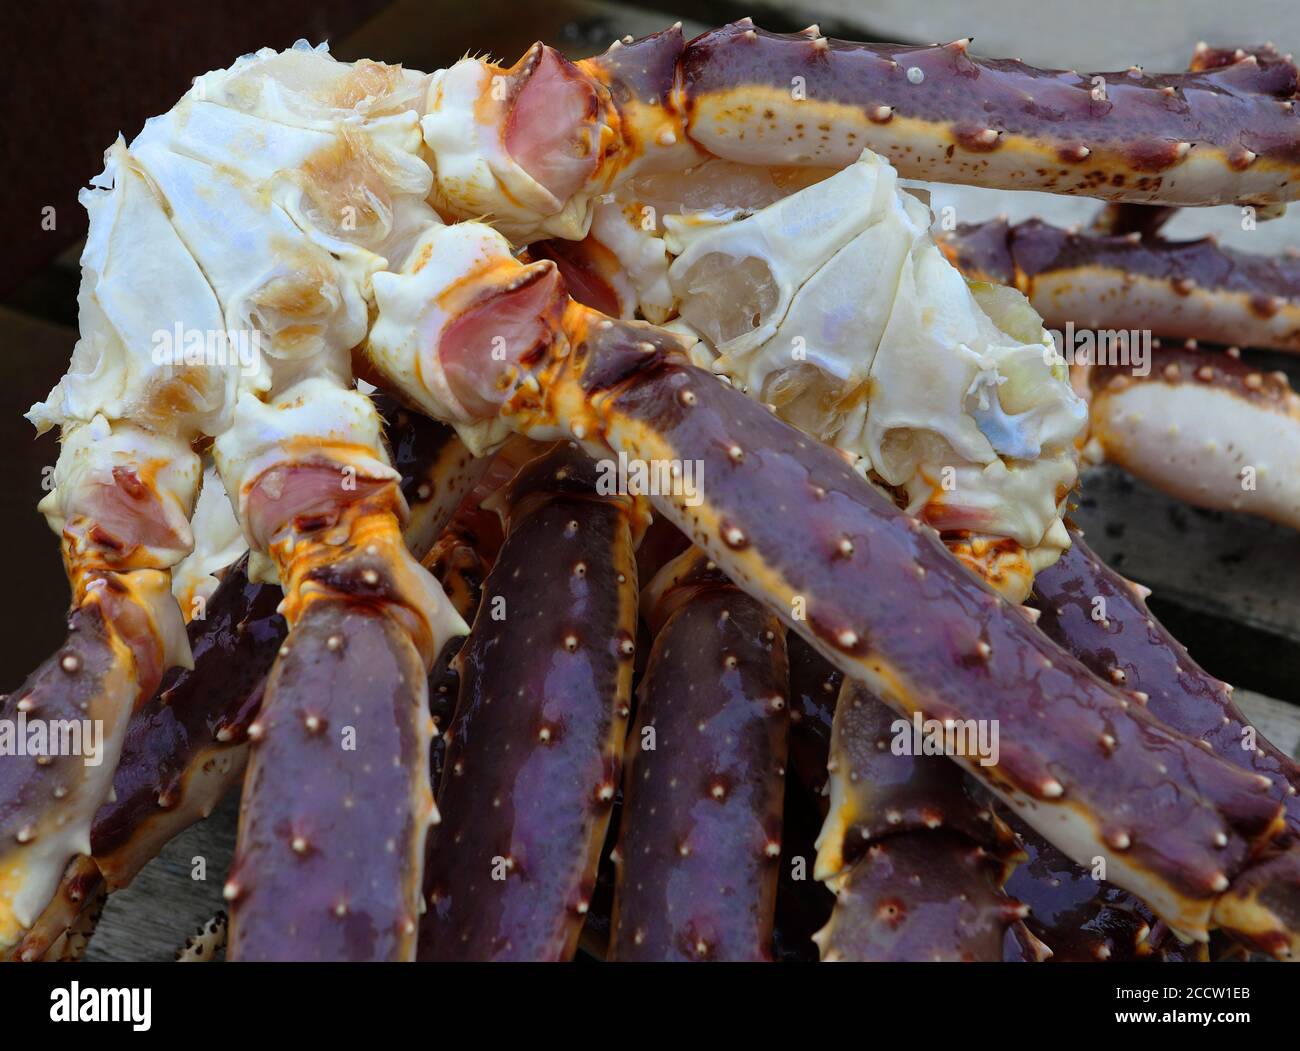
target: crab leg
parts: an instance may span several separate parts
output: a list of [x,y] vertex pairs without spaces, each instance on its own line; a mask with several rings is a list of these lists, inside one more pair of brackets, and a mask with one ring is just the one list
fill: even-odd
[[436,817],[428,779],[430,723],[425,676],[445,642],[466,628],[433,579],[409,554],[399,528],[406,511],[397,473],[385,461],[378,414],[368,399],[327,376],[308,378],[267,402],[242,397],[233,428],[216,440],[215,453],[253,551],[274,558],[285,595],[281,609],[291,629],[267,681],[261,712],[247,731],[252,745],[241,810],[237,855],[224,891],[231,904],[231,959],[402,959],[414,956],[420,873],[427,827]]
[[828,41],[813,27],[801,34],[779,35],[756,30],[748,20],[699,37],[686,46],[679,66],[679,97],[690,137],[716,155],[749,163],[838,165],[852,160],[864,145],[889,156],[906,177],[1171,204],[1262,203],[1295,199],[1300,168],[1300,117],[1293,110],[1298,78],[1293,63],[1261,64],[1251,59],[1205,72],[1148,76],[1139,69],[1100,74],[1039,70],[1016,61],[984,59],[969,55],[967,39],[932,48]]
[[149,317],[139,309],[141,302],[163,294],[166,309],[187,305],[196,324],[221,326],[220,310],[200,271],[167,221],[164,203],[119,143],[106,154],[106,171],[82,197],[91,217],[79,295],[82,331],[67,374],[48,396],[26,414],[41,432],[58,425],[62,440],[52,490],[39,506],[60,539],[72,597],[68,641],[7,699],[1,712],[6,724],[63,735],[77,729],[96,737],[60,754],[8,754],[0,765],[0,953],[14,947],[51,899],[72,856],[89,851],[90,820],[108,792],[131,710],[152,694],[166,669],[189,662],[183,620],[170,591],[170,572],[193,544],[189,523],[202,472],[190,442],[222,423],[234,381],[233,372],[155,357]]
[[247,732],[253,742],[241,814],[238,853],[224,892],[232,907],[231,959],[399,959],[414,956],[420,869],[427,826],[436,817],[426,772],[432,726],[427,707],[426,674],[439,647],[462,625],[433,583],[419,577],[402,544],[391,504],[379,501],[344,524],[342,543],[302,536],[294,544],[301,551],[287,567],[285,613],[292,629],[267,682],[262,710]]
[[610,814],[629,702],[635,629],[635,569],[630,501],[596,496],[597,469],[573,446],[562,443],[526,465],[500,496],[508,534],[488,578],[474,627],[456,659],[460,672],[460,697],[448,737],[445,772],[438,796],[442,821],[430,850],[426,880],[429,906],[421,922],[421,959],[563,960],[575,950]]
[[[1011,926],[1015,938],[1004,941],[1005,960],[1042,960],[1044,945],[1052,961],[1147,958],[1155,951],[1163,959],[1181,958],[1188,953],[1204,955],[1203,947],[1183,949],[1171,933],[1161,940],[1151,931],[1155,918],[1143,903],[1129,893],[1095,878],[1089,871],[1078,866],[1017,817],[1010,815],[1007,822],[1027,853],[1027,859],[1011,867],[1002,891],[1031,908],[1028,918]],[[788,641],[791,658],[791,769],[796,779],[808,787],[827,809],[822,793],[829,758],[832,728],[842,676],[801,638],[791,632]],[[967,866],[965,871],[976,879],[976,887],[988,887],[987,867]],[[870,795],[870,785],[860,790],[850,776],[844,799]],[[969,793],[947,793],[961,800],[969,800]],[[900,767],[910,760],[894,758]],[[944,774],[931,777],[944,784]],[[845,785],[843,768],[838,780]],[[969,813],[969,801],[960,808]]]
[[829,763],[831,794],[829,812],[819,843],[817,875],[838,894],[829,924],[815,937],[824,960],[1001,960],[1007,929],[1027,912],[1000,889],[1018,859],[1014,836],[987,806],[979,806],[967,791],[965,774],[945,758],[895,751],[892,742],[912,729],[861,683],[846,681],[837,704]]
[[[113,781],[113,794],[97,811],[91,831],[93,859],[83,855],[70,864],[55,900],[12,952],[13,959],[39,960],[93,897],[93,890],[105,884],[108,892],[124,888],[161,847],[198,819],[207,816],[243,775],[248,749],[246,730],[260,706],[266,676],[288,630],[277,610],[281,592],[277,586],[248,580],[246,558],[229,568],[210,594],[199,582],[227,546],[205,536],[199,527],[205,501],[213,492],[214,479],[208,476],[194,518],[199,544],[174,575],[173,591],[184,590],[183,611],[197,610],[193,597],[203,592],[203,617],[190,621],[189,640],[194,664],[163,681],[163,688],[131,715]],[[430,525],[444,523],[479,471],[451,430],[417,415],[384,408],[395,418],[389,433],[412,507],[405,534],[416,556],[421,555]],[[218,481],[214,491],[229,505]]]
[[784,636],[779,619],[724,578],[699,550],[692,549],[667,565],[649,586],[643,601],[656,638],[640,689],[637,722],[628,740],[623,817],[615,860],[617,874],[610,951],[611,960],[770,961],[781,836],[787,735],[787,675]]
[[1300,258],[1253,255],[1221,247],[1211,238],[1181,242],[1141,237],[1137,231],[1114,236],[1064,230],[1033,219],[1013,226],[997,219],[988,223],[960,226],[952,233],[938,235],[946,253],[970,277],[1019,287],[1050,326],[1061,329],[1068,323],[1080,329],[1149,330],[1160,336],[1300,352]]
[[1232,688],[1204,671],[1153,616],[1143,600],[1147,591],[1105,566],[1074,531],[1071,546],[1057,563],[1037,576],[1032,604],[1040,613],[1038,627],[1100,677],[1139,693],[1147,710],[1166,725],[1204,744],[1212,753],[1269,781],[1268,794],[1284,806],[1289,834],[1300,837],[1300,765],[1259,735],[1232,701]]
[[553,236],[577,239],[586,235],[593,200],[639,172],[683,169],[711,155],[762,167],[789,165],[840,168],[854,161],[865,146],[890,158],[904,177],[1079,194],[1107,199],[1177,205],[1232,203],[1274,205],[1300,194],[1300,114],[1296,114],[1297,74],[1293,63],[1246,56],[1234,64],[1187,73],[1147,76],[1139,69],[1099,74],[1040,70],[1015,62],[970,56],[967,39],[932,48],[830,41],[814,26],[800,34],[780,35],[759,30],[747,19],[686,42],[679,26],[641,40],[618,42],[604,55],[574,63],[540,43],[510,69],[469,58],[432,75],[423,126],[426,143],[437,159],[433,197],[442,212],[464,218],[489,217],[505,235],[518,242]]
[[[432,264],[375,279],[380,312],[367,349],[381,374],[405,395],[473,439],[506,427],[539,439],[569,433],[590,447],[647,465],[664,465],[683,483],[688,469],[705,484],[667,486],[652,496],[657,509],[711,555],[738,586],[761,598],[848,675],[864,681],[902,715],[999,720],[1005,745],[999,767],[972,770],[1078,861],[1105,854],[1111,879],[1147,900],[1179,933],[1204,940],[1215,902],[1280,826],[1279,808],[1264,794],[1259,779],[1224,763],[1154,721],[1122,691],[1100,681],[1031,626],[1022,613],[969,579],[928,528],[903,513],[834,452],[779,420],[761,405],[687,362],[677,339],[644,324],[613,321],[564,298],[553,262],[521,266],[502,253],[499,235],[461,223],[455,229],[481,252],[440,273]],[[1158,819],[1142,802],[1171,781],[1183,786]],[[465,308],[439,293],[468,265],[473,279],[455,284]],[[792,547],[789,519],[811,515],[814,529],[799,528]],[[1054,714],[1050,728],[1037,714],[1050,695]],[[495,347],[493,333],[508,332]]]
[[1118,464],[1131,473],[1192,504],[1221,510],[1246,511],[1300,530],[1300,400],[1283,372],[1264,373],[1230,351],[1210,351],[1163,345],[1152,349],[1149,375],[1134,375],[1131,369],[1097,366],[1085,371],[1091,409],[1088,457]]
[[114,780],[114,796],[97,811],[91,837],[94,859],[111,890],[123,888],[166,842],[195,821],[207,816],[242,775],[247,755],[247,729],[261,705],[266,676],[288,630],[277,610],[281,597],[279,587],[248,581],[246,559],[230,569],[208,603],[205,621],[191,621],[191,642],[195,663],[142,707],[131,720]]
[[[680,497],[657,497],[655,506],[701,544],[742,587],[764,599],[845,673],[866,682],[902,714],[999,720],[1004,746],[998,767],[972,769],[1032,824],[1081,860],[1104,854],[1113,879],[1148,900],[1178,931],[1202,939],[1215,901],[1279,825],[1278,807],[1263,794],[1260,779],[1228,766],[1156,723],[1121,691],[1099,681],[1032,627],[1020,612],[969,580],[927,529],[908,520],[833,453],[793,431],[756,403],[683,362],[667,337],[640,325],[605,323],[583,310],[566,321],[573,349],[541,370],[544,405],[523,386],[509,408],[525,432],[549,417],[583,436],[650,463],[699,461],[708,480],[706,502],[693,508]],[[785,514],[805,516],[811,499],[820,554],[808,552],[806,527],[792,549]],[[1141,802],[1172,779],[1183,787],[1158,818]],[[1053,697],[1051,729],[1035,715],[1047,696]],[[926,611],[922,620],[899,614],[912,607]]]

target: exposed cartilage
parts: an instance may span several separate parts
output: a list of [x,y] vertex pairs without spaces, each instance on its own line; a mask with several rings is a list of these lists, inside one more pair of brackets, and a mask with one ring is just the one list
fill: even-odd
[[1098,366],[1085,370],[1090,403],[1090,439],[1084,450],[1086,457],[1116,464],[1190,504],[1222,510],[1245,511],[1300,530],[1300,400],[1283,372],[1265,372],[1231,352],[1162,345],[1151,348],[1149,373],[1137,376],[1131,368]]
[[573,955],[588,904],[618,778],[630,696],[636,618],[636,572],[633,554],[634,507],[629,497],[597,495],[598,469],[578,448],[564,442],[525,465],[497,499],[508,533],[487,581],[474,627],[457,657],[461,692],[447,742],[446,767],[439,792],[440,824],[429,852],[419,954],[421,959],[562,960]]
[[[837,703],[829,762],[831,794],[828,814],[818,845],[817,876],[836,892],[837,903],[827,926],[815,936],[823,960],[884,961],[951,960],[999,961],[1008,927],[1024,917],[1024,909],[1001,890],[1010,870],[1021,857],[1013,834],[988,806],[979,804],[967,790],[966,775],[941,754],[915,754],[912,723],[900,719],[863,684],[847,680]],[[906,743],[904,750],[893,747],[898,739]]]
[[[1096,870],[1075,864],[1036,831],[1011,814],[1006,817],[1028,857],[1012,870],[1004,889],[1030,910],[1024,922],[1032,936],[1050,949],[1052,962],[1110,962],[1207,960],[1207,945],[1199,942],[1183,943],[1135,896],[1101,879]],[[1020,959],[1020,947],[1014,947],[1014,958]]]
[[194,541],[192,549],[172,570],[171,579],[172,592],[187,624],[206,616],[206,604],[217,590],[224,572],[240,561],[248,549],[229,498],[214,464],[205,463],[202,483],[190,523]]
[[[900,714],[999,721],[1002,757],[995,767],[964,764],[1076,860],[1106,855],[1111,879],[1146,899],[1181,934],[1204,940],[1215,900],[1249,867],[1251,855],[1278,831],[1282,816],[1257,776],[1242,772],[1161,726],[1123,691],[1098,679],[1038,631],[1020,611],[972,581],[929,529],[902,514],[831,450],[801,435],[752,400],[687,363],[675,338],[648,326],[610,321],[574,305],[564,320],[568,340],[528,361],[537,384],[517,383],[503,411],[524,434],[566,430],[596,448],[612,449],[645,463],[697,463],[708,479],[699,502],[686,492],[654,495],[655,506],[705,549],[740,587],[760,597],[846,673],[866,682]],[[1153,794],[1168,802],[1158,812],[1149,805]],[[1038,716],[1051,697],[1052,721]]]
[[788,722],[785,634],[777,616],[729,582],[698,549],[691,549],[664,567],[646,589],[642,604],[656,640],[639,691],[637,723],[628,738],[623,813],[615,859],[617,877],[609,958],[651,961],[771,961],[773,928],[782,826]]
[[970,278],[1018,286],[1051,328],[1108,331],[1148,331],[1158,336],[1300,352],[1300,257],[1255,255],[1224,248],[1210,238],[1183,242],[1141,237],[1135,233],[1107,236],[1064,230],[1034,219],[1012,226],[1001,220],[959,226],[954,232],[938,235],[947,255]]
[[1071,531],[1072,545],[1056,565],[1038,575],[1031,604],[1041,612],[1037,626],[1098,676],[1137,693],[1146,709],[1164,724],[1197,741],[1228,762],[1262,776],[1269,784],[1268,794],[1284,807],[1289,835],[1300,838],[1300,766],[1253,728],[1232,700],[1232,688],[1200,668],[1187,651],[1155,618],[1144,601],[1145,591],[1108,567],[1087,547],[1078,531]]

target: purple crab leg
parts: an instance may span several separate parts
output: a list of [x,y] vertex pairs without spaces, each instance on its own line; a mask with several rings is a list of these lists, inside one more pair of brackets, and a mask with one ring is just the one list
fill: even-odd
[[[225,889],[232,906],[230,957],[245,960],[317,960],[404,959],[413,954],[417,920],[414,910],[426,827],[434,812],[427,776],[428,729],[426,670],[420,654],[398,620],[368,605],[318,601],[307,607],[266,684],[267,703],[249,732],[254,741],[241,813],[238,853]],[[336,583],[365,594],[363,559],[352,572],[342,571]]]
[[[282,595],[279,586],[250,582],[243,561],[230,569],[208,603],[204,620],[191,622],[188,630],[195,667],[180,671],[131,718],[114,780],[113,798],[97,811],[92,832],[93,853],[111,892],[125,886],[165,843],[198,819],[207,816],[243,775],[247,754],[247,729],[260,708],[266,677],[288,631],[277,610]],[[403,536],[417,558],[421,556],[485,466],[472,458],[450,428],[392,406],[383,406],[390,418],[389,437],[410,509]]]
[[639,691],[637,723],[628,739],[623,813],[615,864],[617,873],[609,958],[636,961],[770,961],[781,841],[787,735],[787,670],[783,628],[776,616],[725,579],[699,550],[691,550],[664,568],[647,593],[648,620],[659,627]]
[[[11,732],[0,767],[0,953],[23,952],[22,942],[47,907],[62,908],[58,887],[67,867],[77,854],[89,852],[91,823],[96,807],[108,794],[116,758],[140,690],[136,658],[101,601],[90,600],[72,610],[66,642],[0,705],[0,723]],[[129,575],[111,574],[101,593],[110,604],[118,599],[113,593]]]
[[1262,256],[1222,248],[1211,237],[1192,241],[1168,241],[1131,232],[1116,236],[1063,230],[1035,219],[1012,226],[1001,220],[962,226],[940,238],[946,253],[967,276],[1019,287],[1051,328],[1064,329],[1067,323],[1079,329],[1150,331],[1159,336],[1300,352],[1300,256]]
[[419,956],[427,960],[564,960],[575,952],[609,819],[628,714],[636,620],[636,582],[630,500],[596,495],[597,468],[576,447],[564,442],[525,466],[502,494],[508,534],[488,579],[473,629],[459,654],[460,696],[448,737],[439,804],[442,819],[429,852],[427,909],[421,921]]
[[[58,894],[11,954],[15,959],[40,960],[104,883],[111,892],[125,887],[162,846],[199,818],[206,817],[243,776],[248,750],[246,731],[261,702],[264,681],[288,629],[276,610],[281,596],[279,586],[249,582],[243,560],[229,569],[207,604],[204,619],[190,622],[188,634],[195,667],[172,671],[157,694],[131,714],[113,780],[113,794],[96,812],[90,833],[94,860],[82,854],[68,866]],[[382,402],[381,407],[392,421],[389,436],[410,508],[405,537],[418,557],[428,545],[428,531],[443,524],[481,471],[450,428]]]
[[284,619],[276,612],[282,595],[279,586],[248,581],[246,558],[230,569],[207,603],[204,621],[191,621],[189,632],[195,666],[181,670],[131,719],[114,779],[114,794],[96,813],[91,839],[93,857],[111,891],[122,888],[181,830],[209,814],[242,777],[247,755],[247,729],[260,707],[266,676],[288,632]]
[[1300,837],[1300,765],[1257,733],[1233,702],[1231,687],[1207,673],[1155,618],[1144,602],[1145,591],[1108,567],[1090,550],[1076,531],[1071,531],[1072,545],[1055,565],[1037,575],[1031,604],[1041,612],[1037,626],[1098,676],[1139,693],[1148,711],[1163,723],[1198,742],[1224,760],[1261,776],[1268,784],[1268,795],[1283,805],[1290,836]]
[[363,488],[340,488],[336,457],[348,454],[326,444],[318,459],[285,462],[265,470],[241,488],[241,502],[278,566],[285,598],[281,608],[290,629],[266,683],[262,709],[247,731],[251,746],[241,807],[237,854],[223,892],[230,905],[230,960],[408,960],[414,958],[426,832],[437,817],[429,782],[429,749],[434,729],[428,708],[427,675],[444,643],[466,628],[430,575],[410,554],[400,530],[406,507],[393,475],[372,480]]
[[932,48],[830,41],[814,27],[800,34],[769,34],[745,20],[691,40],[680,58],[676,95],[690,138],[716,155],[742,163],[841,166],[853,162],[864,146],[888,157],[905,177],[1169,204],[1268,203],[1294,199],[1300,191],[1300,116],[1294,109],[1298,75],[1292,62],[1261,63],[1255,57],[1201,72],[1149,75],[1139,69],[1095,74],[1036,69],[1017,61],[979,58],[968,53],[968,39]]
[[842,689],[836,711],[830,758],[831,794],[829,813],[819,843],[818,874],[838,895],[828,926],[815,936],[824,960],[883,961],[1000,961],[1009,926],[1024,918],[1026,910],[1001,890],[1019,855],[1013,834],[989,807],[971,797],[963,770],[940,755],[900,754],[891,746],[901,730],[910,737],[912,728],[862,684],[848,681]]
[[900,714],[999,723],[1002,744],[999,764],[970,769],[1077,861],[1105,856],[1110,878],[1148,901],[1178,932],[1203,941],[1217,901],[1281,826],[1280,807],[1268,797],[1262,779],[1225,763],[1157,722],[1129,693],[1100,680],[1031,625],[1024,613],[977,584],[945,550],[933,530],[903,514],[833,451],[807,438],[749,398],[687,362],[674,338],[647,325],[611,321],[571,303],[563,324],[569,340],[553,347],[503,408],[510,422],[525,433],[562,427],[594,448],[612,449],[645,464],[693,465],[702,483],[695,501],[687,489],[653,496],[656,507],[708,553],[737,585],[765,602],[846,674],[866,682]]
[[[1012,924],[1003,944],[1005,961],[1128,959],[1157,950],[1161,959],[1199,958],[1205,947],[1196,942],[1186,947],[1171,935],[1155,946],[1149,936],[1156,919],[1138,899],[1116,887],[1094,879],[1012,814],[1007,821],[1027,853],[1027,860],[1013,867],[1002,889],[1006,895],[1030,907],[1030,916]],[[842,675],[792,632],[788,640],[791,657],[791,770],[796,779],[818,789],[825,782],[833,719]],[[987,867],[967,866],[966,873],[987,884]],[[796,741],[802,736],[806,761],[796,762]],[[949,795],[970,807],[968,794],[949,790]],[[795,719],[795,713],[803,710],[803,718]]]

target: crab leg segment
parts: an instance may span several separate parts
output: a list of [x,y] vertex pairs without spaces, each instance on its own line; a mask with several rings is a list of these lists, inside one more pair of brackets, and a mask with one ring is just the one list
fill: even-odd
[[1169,204],[1268,203],[1294,199],[1300,191],[1300,114],[1295,112],[1296,70],[1292,63],[1260,64],[1250,59],[1205,72],[1148,76],[1138,69],[1096,75],[1037,69],[1016,61],[983,59],[968,54],[966,39],[933,48],[831,41],[813,30],[785,36],[758,30],[747,20],[699,37],[686,46],[679,65],[677,98],[692,140],[718,156],[753,164],[842,165],[853,161],[864,145],[889,157],[905,177]]
[[[239,852],[225,892],[232,903],[231,958],[249,960],[322,959],[404,959],[413,956],[420,868],[426,827],[435,816],[427,779],[429,724],[423,659],[398,620],[364,603],[317,601],[304,611],[267,683],[265,708],[258,719],[240,821]],[[383,563],[357,556],[333,568],[334,585],[359,597],[375,593],[365,576],[379,573]]]
[[781,837],[788,721],[786,656],[782,626],[774,615],[729,582],[694,548],[664,567],[647,591],[644,602],[650,623],[658,629],[639,695],[637,723],[628,740],[624,809],[616,858],[617,876],[610,957],[617,960],[770,961]]
[[[655,506],[709,553],[737,584],[766,602],[847,674],[865,682],[902,715],[998,721],[1002,744],[999,765],[969,767],[1033,824],[1079,860],[1105,855],[1111,879],[1148,900],[1178,931],[1203,940],[1214,901],[1248,865],[1253,850],[1276,832],[1281,817],[1259,778],[1224,763],[1158,724],[1124,692],[1100,681],[1031,626],[1021,612],[972,581],[927,528],[905,516],[831,450],[794,431],[757,403],[685,362],[674,339],[648,326],[611,322],[575,306],[565,321],[572,345],[556,348],[538,368],[537,389],[521,383],[505,410],[524,433],[562,426],[585,439],[646,463],[693,465],[703,476],[702,502],[671,494],[655,496]],[[1170,783],[1180,788],[1157,820],[1148,802],[1154,794],[1166,799]]]
[[979,807],[967,792],[964,773],[941,755],[918,755],[892,747],[902,733],[910,738],[911,728],[860,683],[848,681],[840,692],[830,756],[831,796],[828,818],[819,841],[818,874],[836,892],[837,902],[828,925],[815,936],[824,960],[1000,960],[1007,927],[1024,916],[1024,910],[1000,890],[1017,854],[1013,835],[988,807]]
[[61,532],[64,561],[73,594],[67,641],[2,706],[3,724],[23,741],[10,743],[0,767],[0,953],[14,948],[52,899],[68,864],[75,855],[89,853],[91,820],[108,793],[132,709],[154,691],[167,668],[190,661],[182,617],[170,590],[170,569],[185,553],[191,542],[188,517],[199,482],[199,464],[185,442],[97,416],[88,422],[65,421],[62,450],[55,473],[56,488],[41,505],[52,525]]
[[636,609],[632,506],[628,498],[596,495],[597,467],[567,442],[525,465],[499,498],[508,535],[488,578],[473,629],[456,659],[462,681],[456,715],[450,728],[439,805],[442,821],[428,855],[428,908],[421,922],[421,959],[564,960],[574,953],[593,886],[617,782],[630,695]]
[[[277,586],[249,580],[246,559],[229,568],[215,592],[207,599],[202,618],[191,621],[189,632],[194,667],[183,670],[132,717],[114,780],[113,798],[97,812],[91,838],[95,859],[111,890],[123,888],[165,843],[202,816],[206,817],[243,775],[248,749],[247,730],[261,706],[266,677],[288,631],[278,608],[282,593]],[[388,434],[411,510],[404,532],[407,545],[418,558],[431,544],[430,532],[444,524],[481,469],[450,430],[423,417],[389,408],[394,420]]]
[[[203,530],[204,502],[216,494],[230,516],[228,499],[213,475],[207,475],[194,519],[197,548],[173,573],[173,591],[184,588],[183,610],[200,612],[187,631],[194,665],[165,678],[162,689],[131,715],[113,779],[113,793],[96,813],[91,832],[94,859],[82,855],[69,866],[58,895],[11,955],[24,961],[47,957],[47,950],[85,908],[99,886],[113,892],[127,885],[160,848],[199,818],[206,817],[243,776],[248,752],[247,730],[261,703],[266,677],[288,630],[277,609],[281,593],[276,585],[249,581],[246,558],[227,568],[216,564],[221,552],[230,548],[224,523]],[[405,532],[408,545],[419,556],[427,546],[427,530],[445,521],[479,470],[451,430],[416,414],[394,412],[389,436],[412,508]],[[226,569],[212,593],[203,584],[213,567]]]
[[277,610],[282,595],[275,585],[249,582],[245,559],[231,569],[208,602],[204,620],[190,622],[194,664],[145,704],[130,722],[114,781],[114,796],[96,813],[91,842],[95,859],[111,890],[121,889],[177,832],[208,814],[242,776],[247,754],[246,731],[261,705],[266,676],[288,630]]
[[[134,598],[129,588],[141,584],[139,574],[102,576],[99,596],[79,605],[70,616],[67,642],[6,699],[2,712],[5,726],[22,735],[23,751],[8,750],[0,767],[0,949],[8,950],[18,942],[49,903],[71,858],[90,851],[90,825],[95,811],[107,794],[129,716],[142,689],[135,655],[105,607],[112,603],[132,611]],[[167,603],[171,601],[164,574],[144,570]],[[65,745],[47,740],[51,733],[64,735]]]
[[1300,530],[1300,396],[1293,392],[1284,372],[1264,373],[1230,352],[1200,351],[1184,347],[1159,346],[1152,350],[1149,375],[1134,375],[1131,369],[1095,366],[1086,372],[1091,404],[1091,441],[1084,451],[1095,459],[1113,462],[1191,504],[1218,509],[1250,512]]
[[408,959],[414,956],[420,873],[427,827],[436,816],[428,779],[429,742],[433,729],[428,712],[426,674],[444,643],[466,628],[437,585],[407,551],[398,523],[407,513],[397,474],[386,462],[378,415],[368,399],[325,374],[303,380],[266,403],[245,394],[231,429],[216,441],[215,454],[253,552],[274,560],[284,592],[283,612],[291,630],[268,680],[261,714],[247,732],[253,743],[241,812],[238,852],[224,893],[231,904],[231,959]]
[[436,817],[428,780],[429,743],[433,730],[427,707],[426,675],[439,647],[464,625],[405,550],[388,489],[347,509],[338,525],[286,539],[280,547],[290,634],[268,679],[262,711],[247,733],[253,742],[241,814],[238,852],[225,892],[232,905],[231,957],[235,959],[408,959],[414,956],[420,873],[426,828]]
[[1011,226],[1002,221],[962,226],[940,238],[947,254],[970,277],[1018,286],[1050,326],[1061,330],[1069,323],[1079,329],[1151,331],[1160,336],[1300,352],[1300,258],[1253,255],[1220,247],[1211,238],[1182,242],[1140,237],[1137,233],[1109,236],[1063,230],[1035,219]]
[[1087,547],[1077,532],[1072,532],[1072,545],[1057,563],[1037,576],[1032,604],[1040,613],[1038,627],[1101,678],[1139,692],[1147,709],[1164,724],[1204,744],[1213,753],[1268,780],[1270,796],[1284,805],[1290,834],[1300,836],[1300,766],[1257,733],[1232,701],[1232,688],[1204,671],[1153,616],[1144,601],[1145,590],[1111,570]]

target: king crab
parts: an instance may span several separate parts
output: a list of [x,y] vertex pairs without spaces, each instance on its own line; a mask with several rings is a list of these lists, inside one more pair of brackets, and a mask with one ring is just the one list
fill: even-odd
[[[838,895],[817,941],[824,958],[973,959],[1201,955],[1214,928],[1247,948],[1292,956],[1300,929],[1300,769],[1263,741],[1247,750],[1229,689],[1200,670],[1149,615],[1136,588],[1099,565],[1064,522],[1080,444],[1151,463],[1152,429],[1088,426],[1086,402],[1126,397],[1114,377],[1070,376],[1044,330],[1017,238],[967,231],[939,251],[924,204],[896,184],[904,176],[1063,192],[1160,207],[1237,203],[1273,210],[1300,193],[1296,66],[1273,52],[1198,53],[1189,74],[1065,74],[971,56],[965,42],[912,49],[764,33],[745,21],[685,42],[678,27],[575,64],[540,44],[509,69],[472,58],[430,75],[372,62],[337,64],[322,48],[258,53],[208,75],[128,145],[119,139],[83,200],[91,216],[80,299],[81,333],[68,374],[29,418],[63,434],[54,488],[41,506],[61,540],[73,601],[68,642],[5,701],[6,716],[101,719],[108,762],[41,756],[0,765],[0,949],[22,960],[60,954],[78,941],[82,913],[244,776],[237,856],[225,886],[234,959],[568,958],[590,924],[602,846],[623,784],[606,952],[613,958],[770,959],[782,860],[786,763],[825,814],[814,874]],[[1222,424],[1249,449],[1297,448],[1295,395],[1224,354],[1142,385],[1143,412],[1181,411],[1190,375],[1233,413]],[[1263,341],[1293,347],[1296,286],[1279,272],[1176,284],[1211,330],[1248,301]],[[884,747],[891,714],[1000,728],[1000,758],[895,756]],[[1271,468],[1238,507],[1295,522],[1294,477]],[[188,354],[187,333],[255,333],[252,362]],[[1104,868],[1106,882],[1067,907],[1051,889],[1071,867]],[[662,484],[609,486],[614,464],[639,464]],[[360,378],[397,398],[389,432]],[[650,640],[630,736],[640,623]],[[1224,477],[1189,498],[1228,501]],[[1075,614],[1098,594],[1108,599],[1102,620]],[[1177,252],[1152,238],[1139,247],[1167,263]]]

